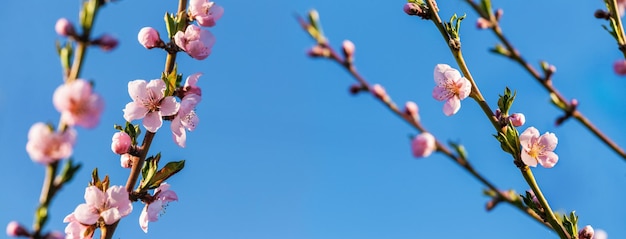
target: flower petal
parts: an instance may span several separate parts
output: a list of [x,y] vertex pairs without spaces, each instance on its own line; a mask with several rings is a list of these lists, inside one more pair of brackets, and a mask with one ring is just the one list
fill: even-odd
[[546,168],[552,168],[558,161],[558,155],[555,153],[551,151],[547,151],[549,152],[544,152],[544,154],[539,155],[538,160],[541,165]]
[[527,152],[523,150],[521,154],[522,161],[527,165],[532,167],[536,167],[537,163],[537,160],[531,157]]
[[172,121],[171,125],[171,129],[173,134],[173,139],[177,145],[184,148],[186,145],[186,133],[181,123],[180,116],[178,116]]
[[540,137],[539,138],[539,145],[543,146],[545,151],[554,151],[558,143],[558,139],[554,133],[546,132]]
[[128,215],[132,210],[132,205],[130,200],[129,195],[125,188],[121,186],[112,186],[107,189],[107,205],[110,207],[114,207],[118,209],[121,217]]
[[147,95],[146,88],[147,82],[144,80],[139,79],[139,80],[130,81],[128,84],[128,92],[133,101],[140,102],[148,97]]
[[153,79],[146,85],[146,89],[149,93],[150,97],[153,97],[153,100],[158,100],[164,97],[165,89],[166,91],[166,86],[164,81],[160,79]]
[[79,222],[86,225],[91,225],[96,223],[100,216],[96,208],[90,205],[86,204],[79,204],[74,211],[74,218]]
[[131,121],[145,117],[149,110],[148,108],[147,108],[143,105],[135,101],[128,103],[124,109],[123,108],[124,115],[125,116],[123,116],[126,121],[131,122]]
[[155,133],[162,125],[162,117],[159,110],[154,112],[151,112],[147,114],[144,118],[142,122],[145,128],[149,131],[153,133]]
[[443,108],[443,111],[446,116],[450,116],[456,114],[459,110],[461,106],[461,105],[460,101],[458,97],[454,96],[446,101]]
[[106,225],[111,225],[113,224],[122,218],[122,216],[120,212],[117,208],[108,208],[108,209],[100,213]]
[[466,98],[470,95],[471,91],[471,82],[467,79],[465,77],[461,77],[463,78],[459,79],[458,86],[458,90],[457,94],[461,100],[465,99]]
[[519,137],[520,141],[520,143],[525,150],[529,150],[531,145],[532,145],[534,140],[532,139],[539,137],[539,132],[536,128],[532,127],[528,127]]
[[179,104],[173,96],[168,96],[163,99],[160,104],[160,111],[162,116],[169,116],[173,115],[177,113],[179,108]]
[[441,101],[449,99],[453,97],[453,93],[443,86],[438,86],[440,85],[434,87],[432,94],[433,98],[439,101]]
[[449,65],[445,64],[437,64],[434,70],[434,79],[436,84],[438,85],[445,84],[446,80],[444,73],[451,68]]
[[105,203],[106,199],[105,194],[99,189],[95,186],[90,186],[85,189],[84,199],[89,206],[99,207]]
[[147,212],[148,205],[146,205],[143,209],[140,215],[139,219],[139,223],[142,230],[146,233],[148,232],[148,222],[149,224]]

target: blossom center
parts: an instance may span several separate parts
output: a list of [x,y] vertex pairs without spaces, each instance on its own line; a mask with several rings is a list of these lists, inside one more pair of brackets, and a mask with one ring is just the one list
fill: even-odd
[[537,144],[533,144],[528,151],[528,155],[533,158],[536,159],[540,156],[545,146]]

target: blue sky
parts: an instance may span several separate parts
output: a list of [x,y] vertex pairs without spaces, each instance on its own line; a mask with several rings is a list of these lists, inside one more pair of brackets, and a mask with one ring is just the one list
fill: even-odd
[[[416,161],[410,154],[408,135],[417,133],[368,95],[350,96],[347,88],[355,81],[333,62],[305,57],[306,50],[314,44],[294,20],[294,14],[317,8],[326,34],[335,47],[348,38],[356,44],[356,66],[370,82],[382,84],[397,103],[413,100],[419,104],[422,122],[439,140],[460,142],[467,148],[472,164],[500,187],[524,192],[528,187],[508,156],[499,150],[492,128],[475,103],[465,99],[457,116],[445,117],[441,111],[442,103],[431,98],[433,66],[442,62],[457,67],[434,25],[402,13],[403,0],[367,4],[362,1],[217,1],[225,8],[225,15],[212,30],[217,39],[212,55],[202,62],[180,54],[178,70],[186,76],[203,71],[199,84],[203,89],[203,100],[197,109],[201,124],[188,137],[187,148],[181,149],[172,141],[168,123],[158,133],[150,153],[162,152],[164,161],[187,159],[185,170],[169,181],[180,200],[170,204],[165,214],[144,234],[137,222],[142,205],[136,203],[134,211],[119,226],[115,238],[153,238],[192,237],[230,239],[333,238],[553,238],[557,236],[509,206],[501,205],[489,213],[484,208],[487,198],[482,195],[483,186],[441,154]],[[626,208],[622,200],[626,195],[626,163],[573,120],[555,128],[554,121],[561,113],[548,102],[548,94],[518,66],[486,51],[497,42],[491,32],[474,29],[475,15],[461,0],[438,3],[444,20],[454,13],[469,15],[461,31],[464,54],[473,75],[492,108],[506,85],[519,93],[512,111],[525,113],[528,125],[557,134],[560,162],[552,169],[537,168],[534,173],[555,210],[578,212],[581,226],[588,224],[606,230],[611,238],[625,238]],[[0,170],[5,192],[0,195],[0,226],[14,219],[30,226],[45,168],[31,161],[24,150],[29,126],[38,121],[58,123],[58,114],[50,103],[54,89],[63,81],[54,46],[54,22],[64,16],[76,23],[79,1],[5,1],[0,9],[0,21],[5,22],[2,57],[3,83],[0,94],[0,142],[5,166]],[[504,1],[494,0],[494,6],[504,8],[503,29],[529,62],[545,60],[557,66],[554,84],[566,97],[579,99],[581,111],[623,147],[626,143],[624,123],[626,104],[623,92],[626,82],[612,73],[612,63],[621,56],[613,39],[601,27],[602,21],[593,18],[593,12],[602,6],[602,1]],[[119,157],[109,150],[113,124],[123,124],[122,109],[130,100],[126,88],[128,80],[158,78],[164,66],[165,52],[145,49],[137,43],[136,34],[144,26],[153,26],[164,34],[163,13],[176,10],[176,1],[118,1],[105,7],[96,21],[95,35],[109,32],[121,40],[117,50],[107,53],[91,48],[81,77],[96,81],[96,90],[105,98],[106,106],[100,126],[93,130],[80,129],[74,156],[84,167],[54,201],[48,229],[64,230],[62,219],[83,201],[84,188],[94,167],[111,177],[112,184],[124,185],[129,170],[119,167]]]

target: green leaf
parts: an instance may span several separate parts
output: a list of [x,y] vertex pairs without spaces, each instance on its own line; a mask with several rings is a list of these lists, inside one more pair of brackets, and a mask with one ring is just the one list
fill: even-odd
[[98,170],[99,169],[95,168],[94,169],[92,172],[92,181],[90,182],[90,186],[95,186],[99,188],[101,187],[101,182],[98,174]]
[[71,181],[77,171],[80,169],[81,165],[80,163],[74,163],[72,158],[71,158],[66,161],[66,162],[60,172],[59,176],[57,176],[56,183],[59,185],[61,185],[70,181]]
[[183,169],[185,161],[181,160],[182,161],[174,162],[170,162],[165,165],[162,169],[158,171],[154,177],[153,177],[148,186],[149,189],[154,189],[161,185],[161,183],[162,183],[169,178]]
[[166,12],[164,18],[166,24],[166,28],[168,33],[168,38],[171,39],[176,33],[178,28],[177,24],[178,25],[175,19],[175,15],[171,14],[170,14]]

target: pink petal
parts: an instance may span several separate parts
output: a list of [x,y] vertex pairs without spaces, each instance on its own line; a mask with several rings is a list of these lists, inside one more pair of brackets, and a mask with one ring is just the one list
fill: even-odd
[[455,96],[447,100],[444,105],[443,110],[443,111],[446,116],[450,116],[457,113],[461,106],[459,98]]
[[117,208],[108,208],[108,209],[100,213],[106,225],[111,225],[118,221],[122,218],[122,216]]
[[132,205],[130,201],[128,192],[126,191],[124,187],[120,186],[111,186],[106,192],[108,196],[107,205],[110,207],[114,207],[118,209],[121,217],[128,215],[132,210]]
[[465,77],[461,77],[463,78],[459,79],[458,93],[457,93],[460,99],[462,100],[466,98],[470,95],[471,91],[471,82],[467,79]]
[[163,201],[161,200],[157,200],[147,205],[147,215],[148,221],[153,222],[157,221],[159,213],[163,210]]
[[558,155],[553,152],[549,151],[550,152],[545,152],[538,157],[538,160],[541,165],[546,168],[552,168],[558,161]]
[[148,220],[148,215],[147,211],[148,205],[146,205],[143,209],[140,215],[139,219],[139,223],[142,230],[146,233],[148,232],[148,225],[149,221]]
[[207,58],[210,54],[211,53],[211,49],[203,44],[202,42],[198,41],[190,41],[189,43],[188,41],[186,52],[193,58],[199,60],[203,60]]
[[185,130],[182,125],[179,116],[178,116],[172,121],[171,125],[171,129],[173,134],[173,139],[177,145],[184,148],[186,145],[186,134]]
[[87,204],[95,207],[99,207],[105,203],[106,199],[105,193],[101,191],[101,190],[94,186],[90,186],[85,189],[85,191],[84,198]]
[[145,117],[149,110],[148,108],[147,108],[142,104],[138,102],[133,101],[133,102],[128,103],[124,109],[123,108],[124,115],[124,119],[129,122],[132,122],[133,120],[140,119]]
[[186,51],[187,40],[186,40],[183,32],[179,31],[174,36],[174,40],[177,46]]
[[533,158],[524,150],[523,150],[521,154],[521,158],[524,163],[525,164],[532,167],[536,167],[537,163],[537,160]]
[[212,15],[214,21],[215,21],[219,20],[222,16],[224,12],[224,8],[220,6],[216,5],[214,5],[210,8],[209,12],[211,16]]
[[151,80],[146,86],[146,90],[150,93],[147,94],[151,97],[153,97],[152,100],[157,100],[163,98],[166,88],[165,82],[163,80],[159,79],[153,79],[155,80]]
[[540,137],[539,136],[539,140],[538,144],[544,147],[543,150],[548,151],[554,151],[558,143],[558,139],[554,133],[551,133],[547,132]]
[[100,216],[96,208],[87,204],[81,204],[76,207],[76,208],[73,213],[76,220],[77,221],[83,224],[87,225],[91,225],[96,223]]
[[452,69],[451,68],[449,65],[445,64],[437,64],[434,70],[434,79],[436,84],[439,85],[445,84],[446,80],[444,74],[448,69]]
[[195,111],[192,111],[182,117],[181,120],[182,125],[188,130],[191,131],[193,131],[198,124],[199,123],[199,119],[196,114]]
[[142,122],[145,128],[149,131],[153,133],[155,133],[162,125],[162,117],[159,110],[154,112],[151,112],[147,114],[144,118]]
[[453,93],[443,86],[438,86],[440,85],[436,86],[435,87],[432,93],[433,98],[439,101],[441,101],[449,99],[453,97]]
[[528,147],[531,146],[533,143],[533,138],[535,138],[539,137],[539,132],[536,128],[532,127],[529,127],[519,136],[520,140],[520,144],[522,145],[523,149],[527,150],[531,149]]
[[169,96],[164,98],[161,102],[160,107],[160,111],[162,116],[169,116],[173,115],[177,113],[179,108],[179,104],[173,96]]
[[457,82],[462,78],[460,73],[458,70],[451,68],[447,70],[443,73],[443,74],[446,79],[446,83],[449,84],[453,82]]
[[197,83],[199,79],[202,75],[202,73],[196,73],[191,75],[186,78],[186,83],[185,81],[184,87],[190,87],[188,86],[195,87],[196,87]]
[[147,82],[144,80],[133,80],[135,81],[130,81],[128,84],[128,91],[131,98],[136,102],[140,102],[144,99],[148,98],[148,97],[146,89]]

